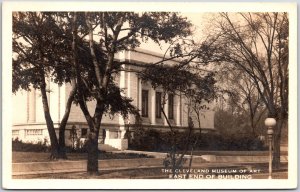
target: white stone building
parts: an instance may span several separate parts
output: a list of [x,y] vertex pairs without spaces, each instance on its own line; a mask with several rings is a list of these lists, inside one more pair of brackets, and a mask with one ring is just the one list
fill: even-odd
[[[13,95],[13,125],[12,132],[13,138],[18,138],[25,142],[31,142],[44,141],[44,139],[49,139],[42,106],[41,94],[37,89],[30,92],[20,91]],[[169,128],[159,109],[160,96],[163,92],[159,88],[155,90],[151,87],[150,83],[142,83],[135,72],[121,71],[119,76],[116,77],[117,84],[119,84],[120,88],[124,88],[126,96],[133,99],[133,103],[140,111],[142,118],[142,123],[145,128],[149,128],[158,129],[164,131],[169,131]],[[128,120],[125,120],[119,115],[112,117],[108,115],[104,115],[101,126],[99,141],[122,150],[128,148],[128,141],[124,138],[127,128],[132,129],[131,125],[136,121],[132,115]],[[58,136],[58,127],[61,119],[64,113],[66,101],[71,88],[68,84],[60,86],[51,82],[48,86],[49,91],[48,97],[51,115]],[[164,109],[174,127],[182,130],[187,128],[188,124],[187,107],[185,98],[179,95],[168,95],[168,101]],[[71,110],[66,130],[66,144],[71,146],[71,128],[75,125],[77,137],[82,138],[86,138],[88,133],[88,127],[84,117],[79,106],[73,104]],[[162,59],[158,54],[143,50],[139,50],[134,52],[130,51],[117,55],[118,59],[131,61],[142,64],[153,63]],[[214,131],[214,111],[210,110],[205,110],[201,116],[201,128],[203,132]],[[87,105],[92,115],[95,103],[94,102],[88,102]],[[138,66],[126,65],[125,68],[138,70]],[[199,128],[196,118],[193,117],[195,128]]]

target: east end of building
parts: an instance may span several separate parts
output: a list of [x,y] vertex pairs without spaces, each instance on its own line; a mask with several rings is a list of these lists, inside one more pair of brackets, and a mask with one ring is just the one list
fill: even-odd
[[[137,75],[132,69],[138,70],[141,66],[125,65],[123,67],[130,70],[122,71],[115,79],[116,83],[125,90],[124,95],[133,99],[132,104],[139,109],[142,120],[142,127],[149,129],[155,129],[161,131],[171,131],[166,120],[163,116],[160,109],[161,95],[163,91],[161,88],[153,89],[150,83],[142,82]],[[29,92],[25,91],[20,91],[13,95],[13,123],[12,132],[13,140],[17,138],[25,142],[42,142],[49,139],[47,127],[45,121],[40,90],[33,90]],[[103,143],[118,149],[123,150],[128,149],[128,141],[125,137],[126,131],[133,132],[135,120],[135,116],[131,115],[126,120],[120,115],[111,116],[106,113],[103,117],[99,135],[99,143]],[[188,126],[188,108],[186,98],[178,94],[168,94],[164,110],[173,127],[179,131],[187,130]],[[71,87],[68,83],[60,86],[51,82],[47,84],[49,90],[48,99],[52,119],[58,136],[58,128],[62,117],[65,111],[65,107]],[[85,118],[79,106],[72,104],[65,135],[65,141],[67,146],[72,146],[75,137],[83,140],[86,139],[89,131]],[[139,50],[137,51],[127,51],[118,55],[119,59],[142,64],[153,63],[162,59],[158,54],[147,51]],[[203,110],[200,116],[200,125],[202,133],[214,131],[214,110]],[[191,115],[194,125],[194,129],[199,129],[198,121],[195,114]],[[95,105],[95,101],[91,101],[87,103],[91,115]]]

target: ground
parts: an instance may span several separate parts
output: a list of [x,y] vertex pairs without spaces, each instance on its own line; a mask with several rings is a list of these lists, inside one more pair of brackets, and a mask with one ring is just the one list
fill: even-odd
[[[105,171],[101,171],[99,175],[100,176],[90,176],[88,175],[84,172],[66,173],[52,174],[41,174],[31,175],[13,176],[14,179],[37,179],[35,178],[42,179],[169,179],[170,175],[171,174],[163,173],[162,168],[145,168],[143,169],[133,169],[123,170]],[[275,179],[287,179],[288,175],[287,170],[282,170],[280,171],[274,172],[272,175],[274,180]],[[265,171],[259,174],[251,174],[251,178],[249,179],[267,179],[269,174]],[[217,174],[214,178],[216,179],[218,178]],[[203,179],[205,179],[205,173]],[[234,175],[233,177],[230,179],[234,179]]]
[[[90,176],[85,173],[87,172],[55,173],[50,173],[36,174],[14,175],[12,179],[31,179],[35,178],[44,179],[117,179],[166,179],[171,178],[171,173],[163,170],[167,169],[159,165],[155,167],[146,167],[148,166],[139,167],[135,166],[126,168],[127,167],[118,167],[120,168],[109,167],[109,170],[102,167],[98,176]],[[264,179],[268,179],[268,163],[250,163],[249,165],[245,164],[231,164],[221,163],[216,163],[205,162],[198,164],[198,167],[192,167],[192,169],[199,170],[209,169],[209,173],[194,173],[194,176],[189,175],[195,179]],[[49,161],[49,153],[25,152],[13,152],[12,155],[13,163],[44,162]],[[125,153],[105,153],[100,153],[99,159],[111,159],[112,161],[120,159],[130,159],[134,158],[134,161],[140,161],[145,158],[146,155]],[[283,163],[280,170],[274,170],[273,175],[274,179],[288,179],[288,163]],[[221,173],[213,173],[211,169],[237,169],[235,170],[244,169],[248,169],[248,172],[244,174],[234,173],[229,173],[225,174]],[[68,160],[86,160],[86,153],[68,153]],[[177,178],[182,179],[187,178],[186,173],[182,174],[178,174]],[[261,170],[258,172],[249,172],[249,169],[254,170]],[[243,155],[240,151],[238,155]],[[229,155],[226,153],[222,155]],[[214,175],[213,177],[209,175]]]
[[[45,162],[49,161],[49,153],[41,152],[12,152],[12,163],[27,162]],[[126,159],[139,158],[143,158],[152,157],[145,155],[141,154],[123,153],[116,153],[116,154],[109,152],[100,152],[99,154],[99,158],[100,160],[105,159]],[[87,158],[87,154],[85,153],[67,153],[68,160],[86,160]]]

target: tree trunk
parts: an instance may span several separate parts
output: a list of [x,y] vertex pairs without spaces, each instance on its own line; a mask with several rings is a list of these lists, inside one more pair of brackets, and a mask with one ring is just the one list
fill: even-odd
[[40,90],[41,90],[42,99],[44,114],[46,122],[49,135],[51,144],[51,152],[50,159],[56,159],[60,156],[58,155],[59,147],[57,137],[55,131],[55,130],[52,119],[50,114],[50,110],[49,109],[47,96],[46,89],[46,85],[45,83],[41,86]]
[[60,159],[67,159],[65,144],[65,124],[64,126],[60,125],[59,130],[59,140],[58,144],[59,146],[58,151],[58,155]]
[[98,153],[99,155],[98,144],[99,132],[103,114],[104,114],[104,102],[99,99],[98,98],[95,110],[95,113],[93,118],[94,122],[94,127],[92,128],[90,128],[90,132],[88,140],[88,153],[87,170],[88,174],[93,175],[98,175],[99,173],[98,168]]
[[72,89],[70,93],[69,97],[66,104],[65,112],[60,124],[59,131],[59,158],[66,159],[67,159],[65,144],[65,130],[66,126],[69,116],[71,110],[72,102],[73,102],[76,91],[76,85],[75,80],[73,80],[71,81]]
[[281,114],[279,114],[277,113],[273,103],[270,103],[269,108],[268,106],[269,111],[269,115],[268,116],[276,119],[277,123],[275,127],[272,129],[274,129],[273,142],[273,155],[272,166],[274,169],[278,169],[280,166],[280,153],[281,135],[281,128],[283,124],[283,120],[281,118]]
[[96,132],[90,132],[89,135],[87,143],[88,156],[87,161],[87,173],[90,175],[97,175],[99,174],[98,167],[98,140],[99,130],[94,131]]
[[[77,14],[75,11],[73,19],[72,34],[73,41],[72,41],[73,63],[75,68],[76,74],[76,78],[78,90],[78,94],[79,100],[78,98],[79,105],[84,115],[89,127],[89,134],[87,142],[88,159],[87,164],[87,173],[91,175],[97,175],[99,174],[98,167],[98,138],[99,132],[102,116],[104,109],[99,109],[99,102],[97,99],[97,104],[96,106],[94,118],[93,119],[88,110],[83,92],[82,91],[82,87],[80,69],[78,61],[77,48]],[[102,113],[97,113],[100,112]]]

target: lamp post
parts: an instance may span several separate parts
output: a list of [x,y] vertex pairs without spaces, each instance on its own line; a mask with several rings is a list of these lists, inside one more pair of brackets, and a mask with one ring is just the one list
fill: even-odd
[[269,174],[268,179],[272,179],[272,148],[273,132],[274,134],[273,128],[276,124],[276,120],[273,118],[267,118],[265,121],[265,126],[267,127],[267,131],[269,146]]

